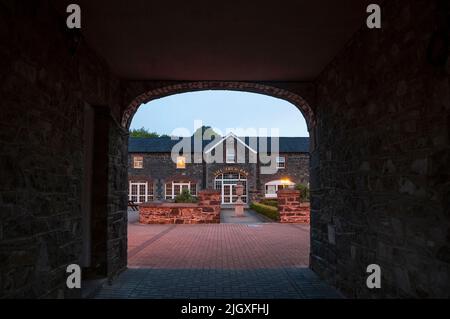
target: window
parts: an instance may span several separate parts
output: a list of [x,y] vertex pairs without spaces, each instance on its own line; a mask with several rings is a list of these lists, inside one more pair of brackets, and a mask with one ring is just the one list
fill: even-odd
[[242,201],[246,203],[247,201],[247,178],[245,174],[235,173],[223,173],[225,174],[220,174],[215,177],[214,186],[215,184],[215,189],[221,191],[222,201],[223,204],[228,204],[235,203],[238,198],[236,194],[236,185],[240,184],[244,186],[244,191],[241,197]]
[[183,156],[179,156],[178,158],[177,156],[177,161],[176,166],[177,164],[177,169],[185,169],[186,167],[186,158]]
[[268,198],[277,198],[277,191],[287,188],[291,188],[296,184],[287,179],[283,179],[281,180],[276,180],[265,184],[265,197]]
[[235,152],[234,145],[227,145],[226,150],[226,163],[235,163]]
[[142,169],[143,167],[143,157],[141,156],[134,156],[133,159],[133,168],[138,169]]
[[137,203],[144,203],[153,200],[153,185],[152,183],[144,182],[136,182],[130,181],[129,190],[129,200],[134,202]]
[[175,182],[175,181],[170,183],[166,183],[165,188],[165,198],[168,199],[175,199],[176,196],[181,194],[184,190],[188,190],[191,194],[192,196],[196,196],[197,194],[197,186],[195,183],[187,182]]
[[281,169],[285,168],[285,161],[286,161],[284,156],[280,156],[276,158],[277,168],[281,168]]

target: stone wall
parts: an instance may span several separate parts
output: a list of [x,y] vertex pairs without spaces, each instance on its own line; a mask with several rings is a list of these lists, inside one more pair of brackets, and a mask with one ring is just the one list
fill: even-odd
[[147,203],[139,205],[139,222],[145,224],[195,224],[216,223],[220,223],[220,193],[216,191],[204,190],[199,192],[198,197],[198,203]]
[[[60,16],[47,1],[0,1],[0,94],[1,98],[0,137],[0,298],[70,297],[79,295],[79,291],[66,290],[66,268],[68,264],[81,264],[82,238],[82,193],[85,165],[84,148],[85,106],[109,106],[108,111],[110,121],[119,116],[120,110],[118,97],[120,82],[110,73],[106,63],[95,55],[78,34],[68,31],[61,22],[66,20]],[[107,270],[110,275],[124,267],[126,240],[123,211],[123,203],[118,199],[126,184],[120,186],[113,168],[120,161],[119,157],[111,159],[111,194],[109,208],[111,214],[108,220],[111,235],[108,250],[111,261]],[[126,147],[126,142],[117,138],[110,150],[111,154],[121,149],[121,142]],[[126,170],[121,172],[119,179],[123,179]]]
[[284,179],[288,179],[296,184],[301,183],[305,185],[309,185],[309,154],[305,153],[280,153],[280,156],[284,156],[286,159],[285,168],[279,170],[274,174],[263,174],[259,173],[259,193],[263,199],[264,198],[265,190],[265,184],[271,181]]
[[[437,7],[438,1],[413,1],[384,1],[382,8],[382,30],[370,30],[364,27],[348,44],[338,57],[326,68],[317,82],[317,125],[315,129],[316,145],[311,154],[312,211],[311,216],[311,268],[350,297],[450,297],[450,144],[450,92],[448,78],[449,64],[433,65],[427,56],[432,35],[441,28],[443,10]],[[380,265],[382,270],[381,289],[370,290],[366,286],[366,266],[374,263]]]
[[278,191],[277,194],[278,208],[280,216],[280,223],[293,223],[310,224],[310,210],[309,203],[300,203],[300,191],[293,189],[284,189]]
[[[154,195],[156,200],[165,200],[165,183],[172,181],[173,179],[180,180],[189,180],[192,182],[197,184],[197,190],[202,189],[203,173],[203,163],[186,163],[186,169],[177,169],[176,164],[172,160],[170,153],[130,153],[128,156],[128,168],[129,180],[134,181],[138,181],[144,179],[151,180],[153,184]],[[144,161],[142,170],[133,168],[133,156],[143,156]]]

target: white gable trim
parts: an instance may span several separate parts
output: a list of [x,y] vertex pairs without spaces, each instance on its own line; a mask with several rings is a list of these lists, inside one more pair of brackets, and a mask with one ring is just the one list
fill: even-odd
[[255,154],[257,154],[257,151],[256,151],[248,145],[233,133],[230,133],[228,134],[206,151],[205,152],[206,154],[210,152],[214,149],[219,145],[225,141],[230,137],[232,137],[247,148],[248,149]]

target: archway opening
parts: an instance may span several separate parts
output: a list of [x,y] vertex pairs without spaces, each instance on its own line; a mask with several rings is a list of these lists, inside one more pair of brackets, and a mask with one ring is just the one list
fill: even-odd
[[[202,272],[206,269],[214,269],[223,274],[230,270],[237,271],[244,278],[249,271],[259,273],[270,268],[274,275],[287,275],[285,284],[292,288],[296,285],[284,270],[308,271],[310,238],[308,198],[300,196],[300,191],[309,186],[309,131],[314,123],[311,109],[302,98],[290,92],[264,86],[244,84],[244,88],[231,82],[218,88],[216,82],[162,88],[145,93],[132,102],[125,113],[122,124],[130,129],[128,149],[128,267],[144,269],[157,282],[167,274],[179,276],[185,288],[195,285],[189,278],[200,276],[213,285],[215,279]],[[243,213],[238,212],[237,206],[242,206]],[[219,297],[227,297],[223,290]],[[303,128],[301,133],[292,128]],[[263,298],[263,292],[254,296]],[[251,98],[257,100],[252,106]]]

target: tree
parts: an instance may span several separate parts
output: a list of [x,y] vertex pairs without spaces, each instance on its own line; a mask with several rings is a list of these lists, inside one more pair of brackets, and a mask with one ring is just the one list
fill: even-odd
[[130,131],[130,135],[131,137],[144,138],[153,138],[160,137],[160,135],[158,133],[154,132],[150,132],[146,129],[143,127],[139,129],[133,129]]
[[300,184],[297,184],[295,188],[300,191],[300,201],[302,202],[309,201],[310,197],[310,194],[309,187],[303,184],[299,183]]
[[203,125],[203,126],[199,128],[194,132],[193,136],[198,135],[196,134],[201,134],[202,139],[205,135],[205,132],[208,131],[206,135],[208,137],[214,138],[212,137],[220,137],[221,135],[214,131],[211,126],[207,126]]

